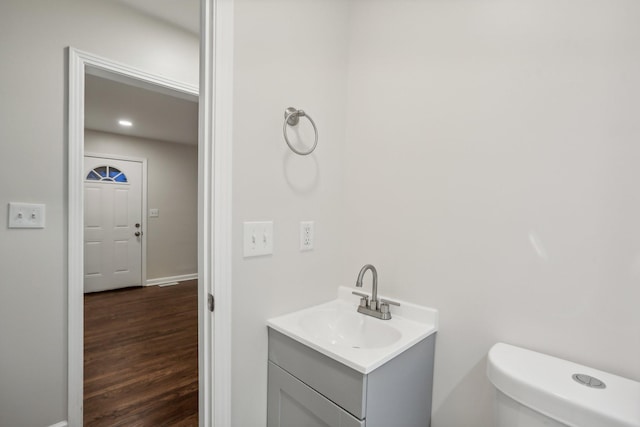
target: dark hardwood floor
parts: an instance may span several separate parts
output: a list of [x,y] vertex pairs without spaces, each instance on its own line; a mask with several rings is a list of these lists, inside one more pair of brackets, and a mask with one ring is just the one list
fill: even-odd
[[198,356],[197,281],[187,281],[174,286],[133,288],[85,294],[84,355],[84,425],[88,427],[143,426],[198,426]]

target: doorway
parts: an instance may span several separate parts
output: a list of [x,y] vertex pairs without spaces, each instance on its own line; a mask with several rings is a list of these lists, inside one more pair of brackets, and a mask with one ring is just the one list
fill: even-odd
[[[70,65],[69,193],[69,426],[83,426],[84,378],[84,257],[84,211],[85,199],[93,196],[85,196],[85,182],[97,181],[96,177],[114,179],[107,191],[100,191],[102,196],[124,199],[125,185],[115,181],[115,177],[133,177],[137,174],[128,163],[121,163],[114,155],[99,155],[103,160],[85,165],[85,138],[84,124],[85,90],[86,76],[97,77],[183,99],[198,102],[198,88],[163,78],[74,49],[69,49]],[[211,291],[211,278],[200,274],[211,261],[201,256],[204,247],[208,246],[206,237],[199,231],[197,235],[196,267],[199,280],[188,285],[195,291],[193,295],[197,301],[194,311],[197,321],[197,338],[196,342],[198,375],[198,402],[200,425],[210,425],[211,395],[212,380],[209,369],[199,369],[203,366],[212,366],[211,312],[207,310],[207,296]],[[193,209],[198,230],[202,230],[212,218],[202,214],[204,180],[211,161],[201,158],[196,166],[194,183],[198,188]],[[139,222],[136,218],[129,218],[126,233],[135,238],[126,243],[120,242],[122,247],[136,248],[146,240],[144,218],[147,213],[145,208]],[[203,152],[201,139],[196,142],[196,159]],[[141,284],[146,284],[143,249]],[[120,259],[110,261],[120,267],[129,262]],[[99,194],[94,182],[94,195]],[[104,159],[111,157],[107,163]]]
[[98,76],[89,69],[85,72],[84,145],[84,310],[83,425],[106,426],[165,423],[195,426],[198,422],[198,368],[197,237],[198,101],[184,97],[181,93],[150,85],[142,87],[104,71]]
[[167,91],[157,92],[154,87],[142,88],[114,80],[110,75],[97,76],[88,73],[85,77],[84,190],[84,415],[84,425],[101,426],[168,423],[195,426],[198,421],[197,211],[198,127],[198,103]]

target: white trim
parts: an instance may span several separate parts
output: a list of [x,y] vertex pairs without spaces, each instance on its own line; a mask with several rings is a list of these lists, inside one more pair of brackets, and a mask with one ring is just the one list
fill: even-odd
[[[186,95],[198,96],[199,92],[197,87],[177,82],[120,64],[70,47],[68,51],[69,58],[68,139],[68,199],[68,337],[68,426],[79,427],[83,424],[83,301],[83,223],[84,106],[84,78],[86,70],[101,70],[117,74],[138,81],[145,85],[153,85],[180,92]],[[199,324],[199,341],[203,346],[199,353],[199,366],[212,366],[211,352],[206,350],[211,344],[212,339],[210,326]],[[212,378],[200,376],[200,405],[206,413],[211,411],[212,401],[203,396],[211,396]],[[212,163],[210,157],[200,160],[198,177],[199,187],[208,187],[206,180],[210,180]],[[203,256],[204,238],[199,238],[199,269],[211,271],[212,258]],[[199,225],[213,223],[213,210],[202,211],[205,205],[199,200]],[[204,280],[199,280],[199,307],[206,306],[206,290],[211,287],[211,283]],[[226,334],[230,334],[230,323],[222,323],[216,326],[216,331],[228,329]],[[201,138],[199,145],[210,144],[212,140]],[[209,229],[199,229],[199,236]],[[208,427],[212,424],[204,424],[201,419],[200,426]],[[230,346],[222,352],[230,353]],[[204,194],[199,189],[199,199]],[[200,123],[200,135],[204,125]],[[230,228],[224,233],[231,235]],[[200,315],[199,322],[205,317]]]
[[147,158],[124,155],[114,154],[110,154],[90,152],[85,152],[84,155],[85,156],[101,158],[130,161],[143,162],[147,162]]
[[68,153],[69,157],[68,194],[69,209],[68,216],[68,333],[68,421],[73,427],[82,426],[83,384],[83,241],[83,191],[82,187],[83,177],[79,172],[83,170],[84,128],[84,60],[77,52],[69,48],[69,93],[68,132],[69,144]]
[[161,86],[123,74],[114,74],[114,72],[98,68],[89,67],[85,70],[87,74],[106,79],[119,83],[144,89],[181,99],[194,102],[198,102],[199,98],[198,94],[191,91],[192,86],[178,82],[173,88],[169,88]]
[[[200,366],[200,381],[213,377],[212,395],[200,395],[200,426],[231,427],[231,340],[232,232],[232,127],[233,95],[233,34],[234,0],[201,0],[200,122],[200,162],[208,162],[212,167],[208,171],[203,187],[199,189],[203,205],[198,211],[202,213],[200,233],[203,237],[203,245],[199,255],[213,260],[213,265],[200,261],[200,279],[207,284],[208,291],[215,296],[215,310],[212,316],[204,304],[200,304],[201,315],[210,320],[203,323],[207,328],[214,327],[205,334],[213,332],[211,346],[206,349],[212,352],[214,362],[212,372],[209,366]],[[213,402],[213,413],[204,405],[202,399]],[[216,320],[211,324],[212,317]]]
[[194,273],[190,274],[180,275],[174,276],[157,278],[153,279],[147,279],[144,286],[155,286],[173,282],[179,282],[191,280],[198,279],[198,273]]
[[85,152],[83,157],[91,157],[105,159],[121,160],[125,161],[138,162],[142,164],[142,196],[141,216],[142,226],[141,247],[141,285],[145,286],[147,279],[147,231],[148,217],[147,213],[148,181],[148,162],[147,158],[136,157],[116,154],[106,154],[90,152]]
[[60,422],[59,422],[48,427],[68,427],[68,425],[67,421],[62,421]]

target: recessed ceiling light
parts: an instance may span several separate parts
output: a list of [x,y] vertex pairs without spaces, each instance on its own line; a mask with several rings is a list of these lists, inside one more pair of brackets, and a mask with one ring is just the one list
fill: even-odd
[[121,126],[130,127],[132,126],[132,122],[128,120],[119,120],[118,122]]

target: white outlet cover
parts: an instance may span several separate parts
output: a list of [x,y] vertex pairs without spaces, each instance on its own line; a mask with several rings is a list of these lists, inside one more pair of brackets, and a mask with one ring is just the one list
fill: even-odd
[[273,221],[263,221],[261,222],[244,222],[244,232],[243,239],[244,257],[251,257],[273,254]]
[[300,251],[308,251],[313,249],[314,245],[314,221],[300,221]]
[[155,218],[159,217],[159,209],[157,208],[153,208],[149,209],[149,217],[151,218]]
[[13,202],[9,202],[9,221],[8,228],[45,228],[45,204],[36,204]]

